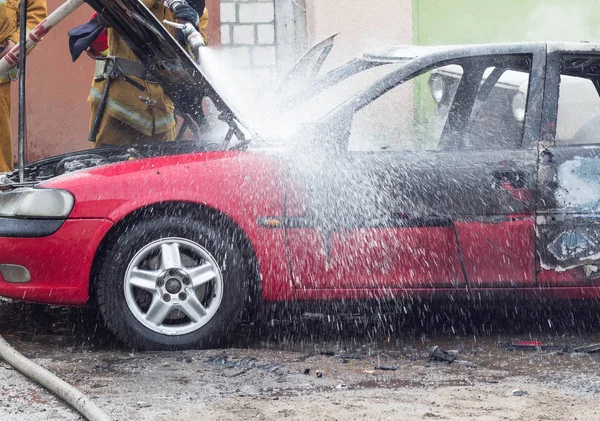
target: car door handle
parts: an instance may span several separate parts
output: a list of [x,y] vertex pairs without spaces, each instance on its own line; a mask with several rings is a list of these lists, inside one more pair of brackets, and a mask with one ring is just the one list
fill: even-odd
[[533,194],[531,190],[527,188],[526,182],[527,176],[525,172],[521,171],[496,171],[492,173],[495,180],[495,188],[505,191],[511,195],[515,200],[526,203],[531,203],[533,199]]
[[521,189],[525,188],[527,175],[522,171],[508,171],[504,170],[502,171],[496,171],[491,174],[497,182],[496,186],[501,189],[508,190],[517,189]]

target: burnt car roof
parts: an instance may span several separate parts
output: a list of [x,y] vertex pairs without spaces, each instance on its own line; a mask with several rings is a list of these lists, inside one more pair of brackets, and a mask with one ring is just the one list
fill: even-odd
[[362,58],[371,61],[375,61],[394,62],[413,59],[442,52],[452,57],[464,55],[478,55],[493,54],[501,52],[516,52],[546,46],[549,52],[558,52],[585,53],[596,52],[600,53],[600,44],[591,43],[582,41],[583,42],[529,42],[507,43],[475,44],[439,45],[431,46],[405,45],[397,45],[389,46],[369,52],[364,54]]

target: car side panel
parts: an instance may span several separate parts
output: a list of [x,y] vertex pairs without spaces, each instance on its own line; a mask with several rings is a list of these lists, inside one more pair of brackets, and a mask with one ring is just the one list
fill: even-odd
[[445,227],[415,227],[398,229],[381,228],[371,229],[346,229],[330,232],[311,229],[292,228],[288,230],[288,241],[290,253],[295,258],[291,263],[294,267],[294,283],[297,288],[318,289],[336,288],[343,289],[351,289],[420,288],[424,287],[455,288],[465,284],[462,274],[456,272],[458,258],[456,244],[452,230]]
[[[457,289],[419,288],[410,289],[394,288],[370,289],[362,288],[349,290],[335,289],[314,289],[298,290],[296,298],[300,300],[384,300],[393,298],[400,312],[403,299],[412,302],[415,298],[452,300],[459,299],[467,300],[469,296],[467,288]],[[473,291],[473,298],[479,302],[490,300],[495,301],[501,299],[525,299],[529,305],[536,300],[600,300],[600,286],[587,286],[583,287],[565,286],[549,288],[528,287],[520,288],[483,288]]]
[[466,271],[472,289],[490,287],[522,287],[532,285],[536,277],[534,261],[535,261],[534,226],[534,217],[530,215],[521,217],[507,218],[503,221],[471,222],[457,222],[456,225],[461,243]]
[[264,154],[241,152],[217,152],[201,154],[191,154],[150,159],[95,168],[87,171],[74,173],[44,184],[44,187],[64,188],[75,194],[76,202],[71,217],[78,218],[104,217],[116,223],[136,210],[154,204],[164,202],[189,202],[214,209],[228,216],[244,231],[253,247],[263,280],[262,284],[263,298],[267,300],[284,299],[293,295],[285,246],[285,231],[261,227],[258,223],[259,218],[270,215],[283,215],[284,195],[282,185],[283,181],[278,159]]

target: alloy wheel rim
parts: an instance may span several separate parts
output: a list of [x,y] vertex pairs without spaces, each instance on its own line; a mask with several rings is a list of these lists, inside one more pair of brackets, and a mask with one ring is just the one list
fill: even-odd
[[210,321],[220,306],[223,296],[223,278],[218,264],[210,252],[200,245],[192,241],[176,237],[168,237],[151,242],[138,251],[129,264],[124,279],[124,291],[127,307],[136,319],[148,329],[161,334],[175,336],[183,335],[196,331]]

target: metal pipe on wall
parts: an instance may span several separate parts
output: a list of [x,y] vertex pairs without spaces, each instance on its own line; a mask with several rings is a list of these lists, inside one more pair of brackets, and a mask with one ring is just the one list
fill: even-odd
[[[21,54],[19,57],[19,81],[18,104],[18,166],[19,182],[24,183],[24,167],[26,151],[26,127],[25,120],[26,82],[26,54]],[[27,10],[27,6],[28,2],[26,0],[22,0],[20,6],[20,39],[19,44],[20,50],[26,49]]]

